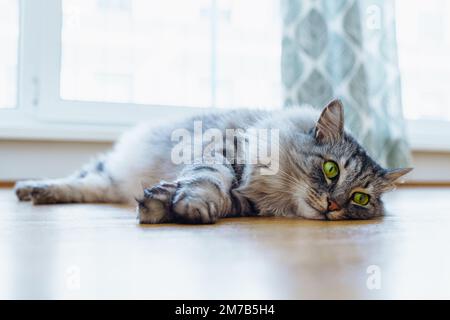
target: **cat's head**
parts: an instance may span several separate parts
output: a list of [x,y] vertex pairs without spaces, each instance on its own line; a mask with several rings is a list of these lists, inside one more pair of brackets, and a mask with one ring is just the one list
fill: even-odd
[[245,191],[252,199],[257,199],[256,204],[263,213],[290,214],[311,219],[328,220],[359,219],[369,219],[383,215],[384,210],[381,198],[383,193],[393,190],[397,181],[413,169],[398,169],[392,170],[384,169],[372,159],[350,134],[344,131],[344,115],[343,107],[340,101],[334,100],[324,109],[315,126],[307,136],[303,133],[286,135],[280,146],[279,172],[271,176],[253,176],[250,180]]

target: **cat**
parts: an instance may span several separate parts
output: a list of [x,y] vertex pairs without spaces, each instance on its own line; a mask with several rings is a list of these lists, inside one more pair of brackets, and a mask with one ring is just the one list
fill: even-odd
[[[16,184],[15,191],[20,201],[30,201],[34,204],[77,203],[105,202],[110,203],[135,203],[140,224],[174,223],[211,224],[224,217],[253,216],[274,216],[297,217],[316,220],[358,220],[375,218],[385,214],[381,195],[395,188],[396,182],[413,169],[384,169],[373,160],[344,127],[344,109],[340,100],[333,100],[320,112],[312,108],[292,108],[279,111],[237,110],[194,117],[175,124],[157,127],[151,126],[141,126],[125,134],[118,142],[112,151],[100,157],[69,177],[60,179],[36,181],[21,181]],[[176,157],[189,155],[191,150],[175,153],[181,142],[175,140],[177,131],[197,139],[200,134],[193,129],[193,123],[199,123],[205,128],[223,135],[229,128],[239,132],[231,139],[225,139],[208,150],[211,161],[207,161],[206,152],[198,153],[192,157],[192,162],[181,163]],[[273,135],[271,151],[277,151],[277,156],[264,163],[248,160],[250,131],[257,128],[269,129],[279,135]],[[201,148],[207,144],[202,140]]]

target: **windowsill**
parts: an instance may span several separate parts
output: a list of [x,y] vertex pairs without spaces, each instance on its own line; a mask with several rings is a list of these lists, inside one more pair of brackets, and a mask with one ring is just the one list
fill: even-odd
[[[62,142],[66,141],[77,142],[97,142],[101,143],[108,142],[113,142],[117,140],[123,132],[127,131],[133,125],[104,125],[65,123],[30,121],[24,123],[14,122],[7,123],[0,123],[0,141],[57,141]],[[446,138],[450,136],[450,126],[447,122],[433,121],[408,121],[407,132],[411,147],[414,152],[445,153],[450,153],[450,140]]]
[[88,125],[74,124],[35,123],[35,124],[20,125],[0,124],[0,140],[29,141],[65,141],[88,142],[114,142],[125,131],[130,127],[128,126],[124,126]]
[[407,134],[412,150],[417,152],[434,153],[438,152],[445,153],[450,153],[450,123],[446,121],[409,120],[407,123]]
[[[121,134],[131,127],[131,125],[102,125],[67,123],[43,122],[34,121],[25,123],[0,123],[0,140],[19,141],[52,141],[93,142],[113,142],[117,140]],[[445,153],[450,153],[450,140],[446,138],[450,136],[450,126],[447,122],[431,121],[408,121],[408,136],[412,150],[416,152]]]

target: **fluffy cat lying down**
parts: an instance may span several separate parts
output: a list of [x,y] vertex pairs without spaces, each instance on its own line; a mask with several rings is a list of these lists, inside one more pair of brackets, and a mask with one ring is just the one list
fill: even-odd
[[[87,165],[80,171],[66,178],[51,180],[18,182],[15,188],[18,198],[23,201],[31,201],[35,204],[106,202],[116,203],[137,202],[137,210],[140,223],[214,223],[221,217],[256,215],[300,217],[319,220],[368,219],[383,215],[382,193],[394,189],[396,181],[412,169],[387,170],[382,168],[369,157],[364,150],[344,129],[343,108],[340,101],[334,100],[321,113],[311,109],[300,108],[274,112],[258,111],[235,111],[192,118],[184,122],[158,128],[140,127],[125,135],[110,153]],[[208,153],[215,161],[206,161],[205,151],[190,164],[175,164],[174,157],[175,144],[173,134],[177,129],[186,128],[183,132],[196,135],[193,129],[193,121],[200,121],[205,130],[214,128],[215,132],[225,134],[225,129],[239,129],[264,128],[278,132],[278,139],[272,139],[271,151],[278,151],[277,158],[270,163],[250,162],[242,163],[241,158],[247,158],[249,138],[247,134],[240,134],[217,145]],[[202,148],[207,144],[203,141]]]

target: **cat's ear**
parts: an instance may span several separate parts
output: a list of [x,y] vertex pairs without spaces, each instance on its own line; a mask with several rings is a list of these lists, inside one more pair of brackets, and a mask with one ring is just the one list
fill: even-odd
[[412,168],[406,168],[402,169],[386,169],[383,175],[384,180],[381,182],[380,187],[380,191],[385,192],[387,192],[395,190],[397,185],[403,181],[399,180],[414,169]]
[[403,177],[407,174],[411,172],[414,168],[405,168],[401,169],[389,169],[383,170],[383,172],[381,176],[383,178],[380,180],[376,180],[379,182],[378,185],[379,191],[384,192],[389,192],[395,190],[398,184],[401,184],[403,181],[400,179]]
[[404,176],[409,173],[414,169],[412,168],[403,168],[399,169],[388,169],[384,175],[385,179],[389,182],[393,184],[400,182],[399,180]]
[[333,100],[326,106],[321,115],[316,125],[315,132],[315,137],[318,142],[325,143],[332,143],[340,140],[343,135],[344,131],[344,113],[343,106],[340,100]]

